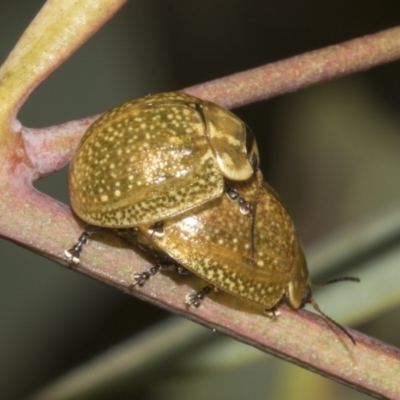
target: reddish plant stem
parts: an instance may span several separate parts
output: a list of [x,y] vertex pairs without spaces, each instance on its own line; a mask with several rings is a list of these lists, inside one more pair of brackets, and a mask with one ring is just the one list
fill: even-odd
[[185,92],[220,104],[228,108],[234,108],[300,89],[321,82],[369,69],[375,66],[393,61],[400,58],[400,28],[396,27],[363,37],[355,39],[273,63],[187,88]]

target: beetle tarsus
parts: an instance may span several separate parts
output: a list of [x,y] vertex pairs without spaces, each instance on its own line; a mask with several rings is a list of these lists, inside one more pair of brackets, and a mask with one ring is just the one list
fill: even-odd
[[166,271],[171,271],[180,275],[189,275],[189,271],[180,265],[175,263],[160,263],[159,266],[159,270]]
[[253,208],[252,204],[249,202],[240,197],[238,201],[239,205],[239,209],[242,214],[245,215],[246,215],[252,212]]
[[79,236],[78,241],[73,247],[65,251],[64,255],[69,262],[73,264],[78,264],[80,261],[80,255],[82,251],[83,247],[88,241],[90,236],[94,233],[104,230],[104,228],[96,226],[91,225],[87,225],[83,233]]
[[275,307],[273,307],[273,308],[265,310],[265,315],[266,313],[267,317],[273,321],[277,320],[278,316],[280,315],[280,311]]
[[227,188],[226,191],[226,193],[229,199],[233,201],[237,201],[237,200],[239,196],[238,192],[234,189],[231,188]]
[[152,239],[155,237],[158,238],[162,238],[165,234],[163,221],[160,221],[156,223],[148,229],[148,233],[150,234]]
[[157,264],[151,268],[147,271],[144,271],[139,273],[135,273],[133,277],[134,277],[135,281],[132,285],[132,287],[138,286],[141,287],[150,279],[150,277],[154,275],[160,271],[162,267],[161,264]]
[[135,281],[132,285],[132,287],[138,286],[141,287],[154,275],[160,271],[172,271],[180,275],[188,275],[189,273],[185,268],[179,265],[172,263],[159,263],[154,266],[148,270],[139,273],[135,273],[133,277]]
[[205,296],[211,292],[214,288],[212,285],[209,285],[204,287],[201,291],[194,293],[193,293],[187,295],[187,299],[185,303],[186,308],[188,308],[191,306],[198,308],[205,297]]
[[89,235],[85,230],[80,236],[77,243],[71,248],[70,249],[65,251],[64,254],[67,260],[73,264],[78,264],[80,261],[80,254],[84,245],[88,242]]
[[235,201],[239,204],[239,208],[240,212],[244,215],[246,215],[252,212],[253,208],[253,207],[252,203],[244,199],[237,191],[238,190],[229,187],[227,188],[226,189],[226,194],[230,200]]
[[179,265],[175,265],[174,268],[174,272],[175,272],[180,275],[190,275],[190,272],[186,269],[183,267]]

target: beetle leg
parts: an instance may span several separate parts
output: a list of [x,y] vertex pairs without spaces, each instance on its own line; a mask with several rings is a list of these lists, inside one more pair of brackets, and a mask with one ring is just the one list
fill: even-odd
[[230,200],[235,201],[238,199],[239,195],[237,191],[236,190],[229,187],[227,187],[226,190],[226,194]]
[[150,277],[154,275],[160,271],[172,271],[178,274],[183,275],[187,275],[190,273],[185,268],[175,263],[164,263],[160,262],[151,268],[147,271],[144,271],[139,273],[135,273],[133,277],[134,277],[135,281],[132,285],[132,287],[138,286],[140,287],[144,285],[146,281],[150,280]]
[[279,309],[278,311],[276,307],[272,307],[271,309],[267,309],[266,308],[265,313],[269,319],[273,320],[271,321],[277,320],[277,319],[280,314]]
[[158,238],[162,238],[165,234],[164,228],[163,221],[158,221],[160,222],[157,222],[148,229],[148,233],[150,234],[152,239],[155,237]]
[[162,264],[157,264],[151,268],[147,271],[146,271],[139,273],[135,273],[134,276],[135,281],[132,285],[133,288],[137,285],[140,287],[144,285],[144,283],[150,279],[150,277],[154,275],[162,269]]
[[239,205],[239,209],[242,214],[246,215],[252,212],[252,203],[246,200],[238,193],[236,189],[233,189],[229,187],[226,188],[226,193],[229,199],[233,201],[236,201]]
[[165,271],[172,271],[180,275],[189,275],[190,273],[189,271],[180,265],[171,263],[172,264],[160,264],[160,270]]
[[204,287],[201,291],[194,293],[188,294],[187,297],[185,304],[186,308],[188,308],[193,305],[196,308],[200,306],[201,302],[205,297],[205,296],[213,290],[214,290],[214,286],[210,285]]
[[78,264],[80,261],[80,255],[82,251],[83,247],[88,241],[91,235],[104,229],[104,228],[96,226],[91,225],[87,225],[83,233],[79,236],[78,241],[73,247],[65,251],[64,254],[67,260],[73,264]]

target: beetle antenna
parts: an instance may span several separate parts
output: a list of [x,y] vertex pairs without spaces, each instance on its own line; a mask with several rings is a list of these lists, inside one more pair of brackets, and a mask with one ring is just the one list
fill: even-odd
[[254,266],[254,263],[255,247],[254,242],[255,225],[256,219],[256,214],[258,202],[260,191],[263,181],[263,177],[260,169],[258,168],[256,172],[257,176],[257,189],[254,200],[252,206],[252,211],[251,232],[251,262]]
[[313,298],[309,298],[309,302],[318,313],[327,321],[336,327],[340,330],[351,340],[354,345],[356,345],[356,342],[352,335],[341,325],[328,316],[321,310],[319,306]]
[[334,278],[327,281],[311,285],[314,287],[312,288],[315,288],[322,287],[328,285],[339,282],[346,281],[360,282],[360,279],[356,277],[342,277],[338,278]]
[[[311,290],[309,293],[309,297],[307,300],[320,315],[324,317],[324,319],[339,329],[352,341],[355,346],[357,344],[351,334],[341,325],[328,316],[321,310],[319,306],[316,302],[311,296]],[[346,281],[360,282],[360,279],[356,277],[341,277],[339,278],[334,278],[324,282],[313,284],[313,288],[317,288],[339,282]]]

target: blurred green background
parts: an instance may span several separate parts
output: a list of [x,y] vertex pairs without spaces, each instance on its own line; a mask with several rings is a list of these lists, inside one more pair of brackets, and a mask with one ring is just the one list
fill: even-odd
[[[151,93],[178,89],[392,27],[400,23],[400,3],[396,0],[381,2],[377,0],[319,1],[272,0],[266,1],[221,0],[194,2],[180,0],[131,0],[114,18],[45,81],[31,96],[18,117],[26,126],[43,127],[103,112],[125,101]],[[322,240],[346,227],[400,205],[399,173],[400,169],[400,66],[399,62],[239,109],[234,111],[251,126],[259,143],[263,171],[267,181],[278,191],[291,213],[307,251]],[[162,326],[171,316],[165,312],[60,266],[5,240],[0,239],[1,264],[0,277],[0,399],[22,399],[82,363],[129,338],[151,331],[163,341]],[[171,354],[146,371],[146,379],[130,379],[108,392],[99,393],[93,398],[144,399],[293,399],[362,399],[366,396],[216,334],[205,336],[178,354]],[[322,308],[337,320],[396,346],[400,346],[400,304],[398,296],[390,295],[381,307],[373,307],[346,320],[341,316],[351,304],[351,292],[363,292],[365,297],[378,304],[387,288],[376,279],[371,285],[366,277],[360,285],[343,284],[341,309],[331,312],[329,302],[320,301]],[[2,0],[0,4],[0,52],[3,61],[44,2],[37,0]],[[37,183],[36,188],[68,204],[66,169]],[[370,261],[369,272],[380,275],[380,258],[367,253],[362,256]],[[396,234],[380,250],[395,246],[400,233]],[[311,277],[319,273],[311,269]]]

